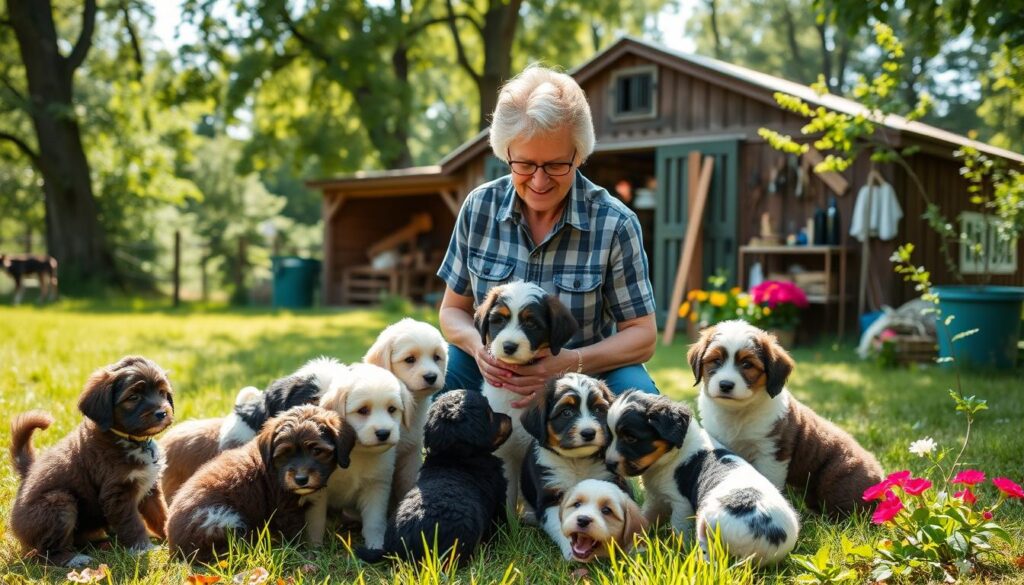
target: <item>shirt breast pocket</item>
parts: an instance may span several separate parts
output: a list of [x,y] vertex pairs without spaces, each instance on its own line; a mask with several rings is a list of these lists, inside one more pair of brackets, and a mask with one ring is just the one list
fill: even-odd
[[554,275],[554,282],[560,298],[570,309],[578,321],[583,320],[580,324],[598,322],[600,317],[597,313],[599,300],[601,292],[602,276],[600,272],[576,267],[570,269],[564,269]]
[[491,288],[505,282],[510,279],[514,266],[512,261],[504,258],[500,259],[476,252],[471,252],[468,264],[469,270],[476,282],[474,286],[480,293],[484,293]]

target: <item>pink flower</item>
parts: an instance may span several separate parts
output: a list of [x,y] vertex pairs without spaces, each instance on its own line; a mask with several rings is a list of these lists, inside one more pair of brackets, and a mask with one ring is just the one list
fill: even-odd
[[879,339],[884,341],[895,337],[898,335],[896,331],[892,329],[886,329],[879,335]]
[[996,477],[992,481],[1000,491],[1010,498],[1024,499],[1024,490],[1021,486],[1009,479],[1004,477]]
[[892,485],[888,479],[866,489],[861,497],[864,501],[881,500],[883,497]]
[[803,290],[793,283],[781,281],[765,281],[750,290],[754,302],[759,305],[766,305],[773,308],[781,304],[792,304],[799,308],[806,308],[808,304],[807,298]]
[[902,501],[890,491],[886,493],[886,499],[879,503],[872,517],[872,522],[876,524],[881,524],[886,523],[893,519],[904,507]]
[[950,482],[954,484],[964,484],[970,486],[983,482],[985,479],[985,475],[983,472],[976,470],[964,470],[957,474]]
[[952,497],[959,498],[964,502],[971,505],[976,502],[976,498],[970,488],[965,488],[964,490],[954,493]]
[[897,485],[902,487],[907,480],[911,478],[911,473],[908,469],[892,473],[887,476],[886,481],[890,482],[891,485]]
[[993,514],[990,510],[985,510],[982,514],[983,518],[986,520],[990,520],[993,518]]
[[905,493],[912,495],[919,495],[932,486],[932,482],[927,479],[921,478],[910,478],[902,486]]

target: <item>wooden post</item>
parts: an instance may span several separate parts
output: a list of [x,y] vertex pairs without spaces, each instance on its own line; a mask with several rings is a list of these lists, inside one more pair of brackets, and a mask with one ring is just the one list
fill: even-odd
[[[701,166],[701,153],[697,150],[689,152],[687,163],[688,187],[687,192],[688,216],[696,213],[696,194],[699,187],[699,181]],[[698,238],[694,252],[694,256],[688,276],[687,290],[703,288],[703,238]]]
[[181,250],[181,232],[176,230],[174,236],[174,253],[173,276],[173,306],[178,307],[180,303],[180,272]]
[[693,210],[688,219],[687,228],[678,266],[671,300],[668,309],[667,318],[662,340],[663,345],[669,345],[673,341],[678,314],[678,309],[685,291],[685,284],[696,247],[697,240],[700,233],[713,170],[714,157],[705,157],[698,184]]
[[207,302],[209,297],[208,276],[207,265],[210,258],[208,249],[204,248],[201,260],[201,295],[203,302]]

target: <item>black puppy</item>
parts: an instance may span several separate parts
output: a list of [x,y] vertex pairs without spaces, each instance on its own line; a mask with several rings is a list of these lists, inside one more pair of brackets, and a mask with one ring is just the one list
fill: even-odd
[[512,421],[507,415],[493,412],[487,401],[480,393],[455,390],[442,394],[430,408],[424,431],[425,459],[415,486],[399,504],[393,520],[387,528],[384,549],[356,549],[357,556],[366,562],[379,562],[386,555],[393,554],[416,563],[435,547],[442,559],[453,553],[461,566],[467,563],[478,545],[487,540],[505,518],[506,481],[502,472],[502,461],[491,453],[509,437]]

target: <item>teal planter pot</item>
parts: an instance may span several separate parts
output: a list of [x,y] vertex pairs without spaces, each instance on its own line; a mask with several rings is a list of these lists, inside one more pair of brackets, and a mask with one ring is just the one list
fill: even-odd
[[[947,329],[940,320],[938,325],[939,357],[953,357],[958,363],[972,367],[995,369],[1010,369],[1016,365],[1017,345],[1020,338],[1022,309],[1024,305],[1024,287],[976,285],[933,286],[933,291],[938,297],[943,320],[952,314],[956,316]],[[979,332],[952,343],[951,339],[955,334],[977,328]]]
[[272,261],[273,285],[272,290],[272,306],[278,308],[306,308],[313,306],[313,295],[316,285],[320,269],[320,261],[313,259],[302,258],[294,256],[273,256]]

